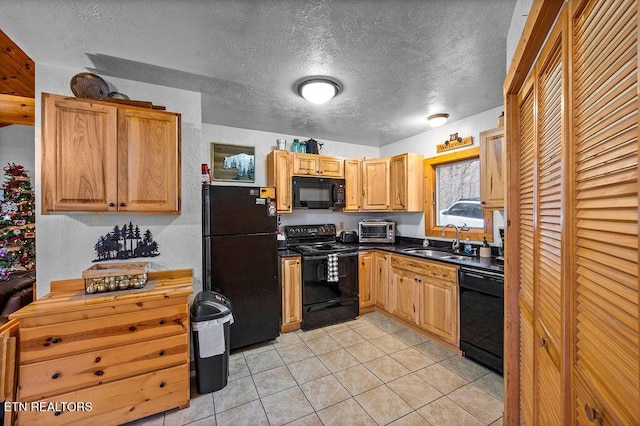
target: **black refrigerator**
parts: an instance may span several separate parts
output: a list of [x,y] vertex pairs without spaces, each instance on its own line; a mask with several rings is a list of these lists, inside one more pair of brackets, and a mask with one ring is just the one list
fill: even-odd
[[230,326],[230,348],[234,349],[256,343],[274,339],[279,335],[281,311],[280,287],[278,282],[277,221],[274,188],[203,185],[202,191],[203,223],[203,289],[222,293],[231,300],[234,323]]

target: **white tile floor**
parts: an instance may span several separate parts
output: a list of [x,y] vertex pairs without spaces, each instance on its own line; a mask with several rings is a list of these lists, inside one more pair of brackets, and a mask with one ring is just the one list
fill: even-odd
[[197,394],[193,379],[191,406],[182,410],[170,410],[129,424],[136,425],[178,426],[183,425],[388,425],[502,425],[503,399],[503,378],[462,357],[379,313],[371,312],[353,321],[306,332],[300,331],[283,334],[276,341],[233,352],[230,358],[229,384],[220,391],[202,395]]

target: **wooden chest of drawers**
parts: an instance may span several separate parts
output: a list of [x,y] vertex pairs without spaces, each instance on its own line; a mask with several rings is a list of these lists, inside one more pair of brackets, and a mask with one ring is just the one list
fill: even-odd
[[137,293],[120,293],[116,295],[85,295],[82,280],[59,281],[51,284],[51,293],[11,316],[19,320],[19,350],[18,401],[22,403],[17,414],[19,424],[29,425],[80,424],[120,424],[173,408],[188,406],[190,398],[189,367],[189,296],[192,292],[192,270],[150,272],[149,281],[157,280],[153,289]]

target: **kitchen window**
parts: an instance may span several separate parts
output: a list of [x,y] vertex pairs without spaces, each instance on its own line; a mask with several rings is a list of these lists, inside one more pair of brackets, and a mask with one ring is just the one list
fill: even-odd
[[[479,146],[430,158],[425,160],[426,195],[425,200],[425,236],[440,237],[443,225],[454,224],[460,228],[460,237],[478,241],[485,237],[492,242],[492,212],[481,209],[480,194]],[[445,236],[451,238],[455,238],[455,231],[451,228],[447,228]],[[470,228],[464,232],[463,228]]]

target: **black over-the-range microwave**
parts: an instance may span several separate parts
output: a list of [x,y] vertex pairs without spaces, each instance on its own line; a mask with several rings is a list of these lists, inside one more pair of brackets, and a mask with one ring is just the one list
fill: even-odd
[[292,181],[293,209],[339,209],[345,206],[345,179],[306,177],[293,176]]

